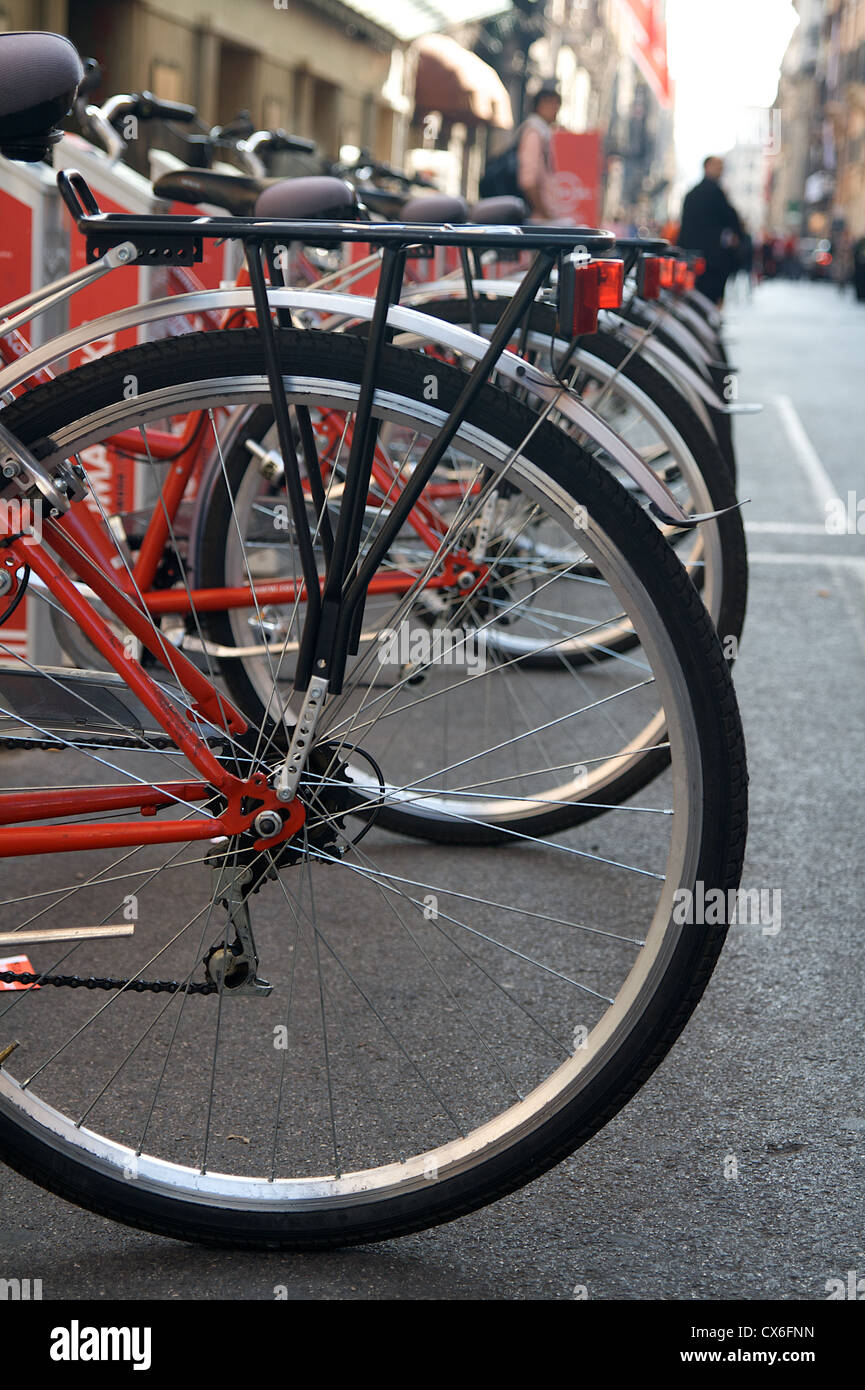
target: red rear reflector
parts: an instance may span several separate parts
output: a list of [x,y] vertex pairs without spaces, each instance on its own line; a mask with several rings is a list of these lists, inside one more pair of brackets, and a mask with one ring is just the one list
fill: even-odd
[[694,270],[696,277],[700,277],[705,274],[706,268],[706,262],[704,257],[698,257],[694,263]]
[[599,309],[612,309],[622,306],[624,290],[624,262],[620,260],[587,261],[575,255],[564,258],[560,265],[558,301],[559,329],[564,336],[574,337],[596,333],[598,324]]
[[674,264],[674,288],[678,291],[684,291],[687,287],[687,283],[689,267],[686,261],[676,261]]
[[637,274],[637,290],[640,297],[645,300],[657,300],[660,295],[662,259],[658,257],[644,255],[640,261]]
[[686,281],[685,287],[689,292],[695,288],[696,279],[696,275],[693,267],[689,267]]
[[599,274],[598,307],[602,309],[612,309],[621,307],[624,294],[624,260],[601,260],[597,266]]
[[661,259],[660,274],[660,285],[662,288],[669,289],[673,288],[674,282],[674,271],[676,263],[673,258],[665,257]]
[[559,268],[558,307],[559,330],[564,337],[570,338],[595,333],[597,329],[600,294],[599,262],[587,262],[574,255],[563,258]]

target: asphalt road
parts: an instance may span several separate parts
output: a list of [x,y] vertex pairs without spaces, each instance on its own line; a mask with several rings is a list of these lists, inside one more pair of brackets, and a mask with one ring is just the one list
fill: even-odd
[[571,1159],[526,1189],[457,1223],[376,1247],[318,1256],[219,1254],[124,1229],[59,1201],[5,1169],[0,1174],[0,1274],[42,1279],[44,1299],[272,1299],[279,1284],[295,1299],[570,1299],[579,1284],[591,1299],[823,1299],[827,1280],[865,1269],[865,1101],[862,1082],[863,952],[860,773],[865,755],[865,535],[827,533],[824,520],[831,495],[865,497],[862,444],[865,433],[865,308],[826,285],[771,284],[729,307],[730,356],[741,371],[740,397],[764,402],[763,414],[736,422],[752,564],[750,609],[736,679],[747,734],[752,783],[751,831],[744,884],[781,893],[782,925],[776,936],[735,926],[699,1010],[665,1063],[626,1109]]

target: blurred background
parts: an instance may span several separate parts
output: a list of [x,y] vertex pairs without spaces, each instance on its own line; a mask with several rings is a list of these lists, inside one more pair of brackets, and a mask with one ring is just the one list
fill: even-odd
[[[65,33],[104,69],[98,101],[116,92],[150,90],[162,98],[192,102],[207,124],[226,124],[246,110],[255,128],[281,128],[316,140],[322,158],[336,159],[346,147],[364,148],[379,160],[432,175],[443,189],[474,198],[486,161],[512,139],[540,84],[555,79],[561,96],[558,126],[582,138],[561,144],[556,156],[564,206],[581,217],[623,227],[674,228],[684,191],[698,179],[705,155],[725,157],[724,188],[756,244],[756,275],[848,275],[851,246],[865,234],[865,0],[488,0],[156,0],[0,0],[0,30],[37,27]],[[126,159],[146,172],[148,142],[165,134],[145,129]],[[302,172],[296,163],[273,172]]]

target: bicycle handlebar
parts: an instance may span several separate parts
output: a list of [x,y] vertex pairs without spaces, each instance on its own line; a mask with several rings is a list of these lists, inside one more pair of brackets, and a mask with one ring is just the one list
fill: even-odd
[[258,151],[286,152],[311,155],[316,151],[315,141],[289,134],[284,130],[255,130],[247,112],[242,112],[231,122],[207,131],[202,127],[195,106],[161,98],[148,91],[114,95],[101,106],[84,104],[82,99],[100,85],[101,69],[96,60],[88,59],[84,78],[79,88],[77,100],[81,122],[90,126],[92,132],[114,160],[119,159],[124,152],[123,121],[130,116],[142,121],[163,120],[185,125],[198,125],[204,132],[203,138],[215,148],[222,144],[235,149],[254,176],[265,177],[266,171]]
[[149,92],[116,95],[108,99],[101,107],[94,104],[82,105],[81,96],[97,87],[101,74],[97,64],[88,70],[78,96],[77,104],[79,118],[91,131],[114,161],[120,159],[125,149],[125,141],[122,131],[122,122],[129,117],[145,121],[160,119],[186,124],[197,123],[197,114],[194,106],[158,98]]
[[282,128],[272,131],[256,131],[244,143],[254,152],[261,148],[276,152],[287,152],[313,155],[317,148],[315,141],[302,137],[289,134]]
[[421,174],[411,175],[389,164],[375,159],[367,151],[362,151],[357,160],[349,167],[352,172],[369,171],[370,175],[388,178],[401,184],[407,188],[416,187],[427,188],[439,192],[436,184]]
[[186,124],[196,121],[197,115],[195,108],[188,104],[164,100],[146,91],[140,93],[126,94],[119,94],[111,98],[100,108],[88,108],[88,114],[95,109],[109,123],[117,130],[122,120],[129,116],[142,120],[164,119]]
[[189,125],[197,120],[197,114],[195,107],[188,104],[161,99],[148,92],[142,92],[134,97],[131,113],[142,120],[161,119]]

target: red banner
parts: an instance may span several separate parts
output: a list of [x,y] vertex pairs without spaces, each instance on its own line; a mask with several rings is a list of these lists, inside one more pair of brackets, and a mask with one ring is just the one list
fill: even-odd
[[660,0],[618,0],[627,12],[632,25],[632,42],[631,55],[655,97],[662,106],[668,107],[673,99],[667,63],[667,50],[666,31]]
[[553,199],[556,217],[578,226],[594,227],[599,224],[601,212],[602,150],[601,134],[597,131],[575,133],[557,129],[552,136],[552,149],[555,172],[553,186]]

